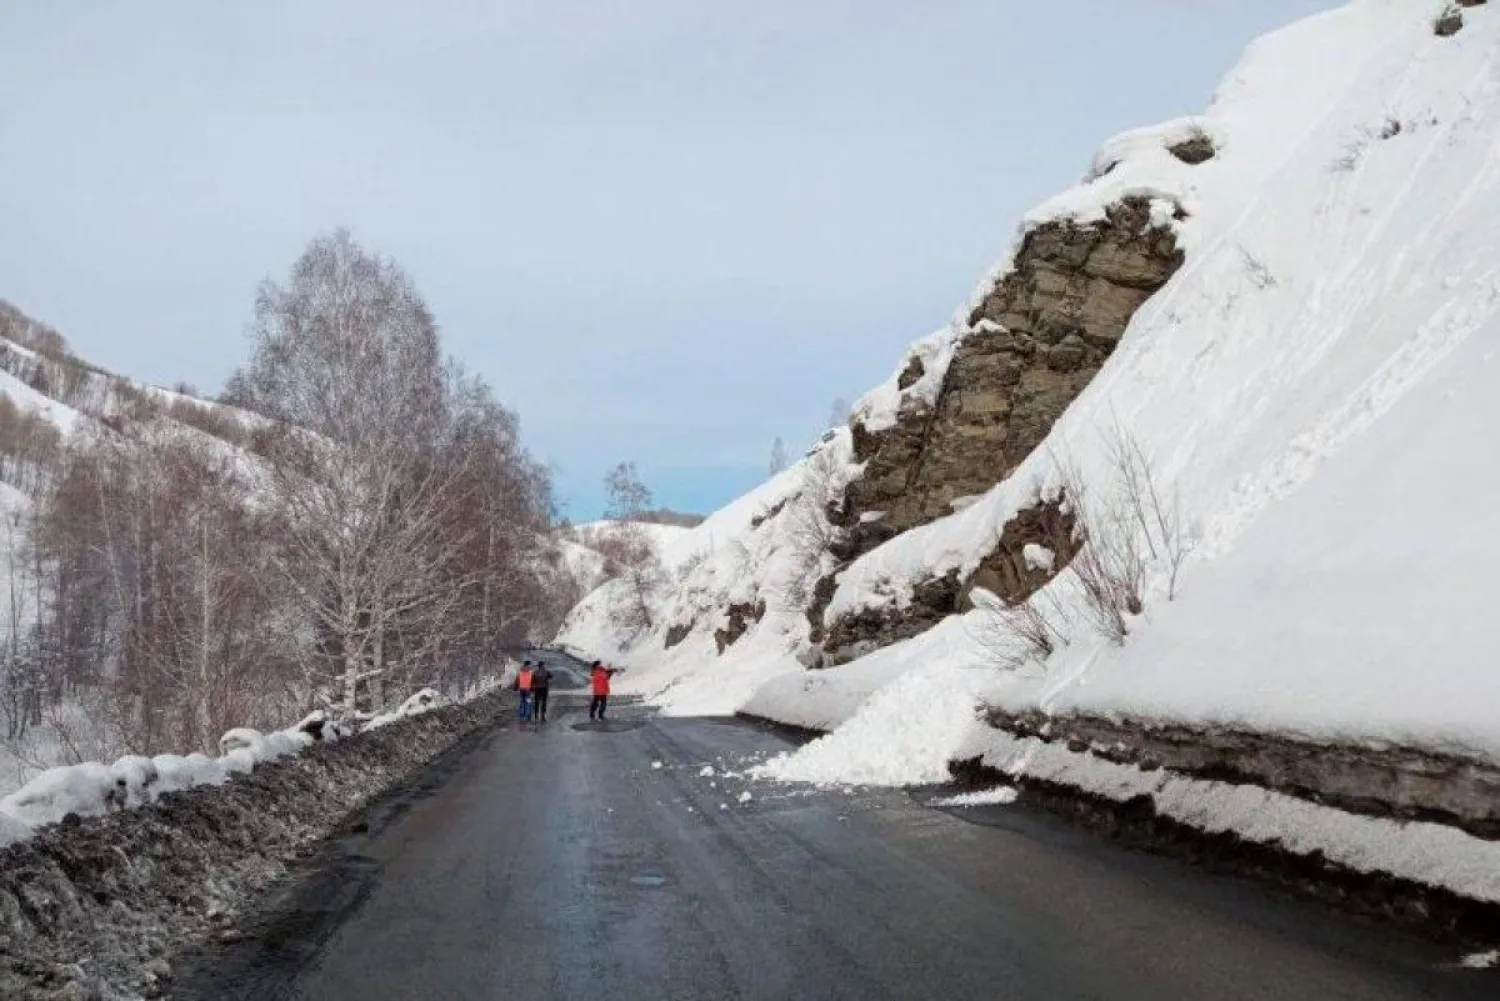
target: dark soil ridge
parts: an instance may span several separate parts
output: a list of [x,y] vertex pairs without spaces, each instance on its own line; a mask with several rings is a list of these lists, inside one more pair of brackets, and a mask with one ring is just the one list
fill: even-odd
[[236,939],[240,911],[332,833],[348,826],[350,816],[383,794],[415,779],[430,763],[471,736],[492,728],[504,709],[505,696],[497,692],[464,705],[446,707],[335,743],[315,745],[300,755],[266,764],[219,787],[200,787],[164,796],[155,804],[98,818],[70,818],[0,852],[0,996],[9,999],[116,999],[160,996],[173,975],[168,958],[197,941]]
[[950,771],[957,783],[974,788],[1013,783],[1020,791],[1020,803],[1041,809],[1120,844],[1194,864],[1212,872],[1248,878],[1260,884],[1361,917],[1398,926],[1438,942],[1471,949],[1491,949],[1500,926],[1500,906],[1382,872],[1359,872],[1328,859],[1320,852],[1296,853],[1278,843],[1252,841],[1230,832],[1211,833],[1158,813],[1153,799],[1145,794],[1120,802],[1064,784],[1009,774],[975,759],[950,762]]
[[990,724],[1016,737],[1061,744],[1112,762],[1153,770],[1163,768],[1194,778],[1235,784],[1252,784],[1283,794],[1352,813],[1393,820],[1431,822],[1451,826],[1484,840],[1500,840],[1500,766],[1480,760],[1401,746],[1377,747],[1319,743],[1250,730],[1195,727],[1176,723],[1082,715],[1013,714],[996,711],[989,715]]

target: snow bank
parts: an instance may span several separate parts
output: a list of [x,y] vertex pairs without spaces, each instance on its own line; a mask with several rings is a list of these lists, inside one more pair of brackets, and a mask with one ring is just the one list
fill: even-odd
[[[0,850],[0,924],[0,997],[20,1001],[66,997],[131,998],[160,995],[161,958],[220,933],[242,933],[236,925],[258,893],[286,875],[288,862],[328,835],[355,810],[414,776],[467,735],[491,726],[503,707],[499,693],[486,698],[408,717],[400,723],[265,765],[253,782],[235,782],[215,790],[194,782],[215,762],[202,756],[153,758],[162,786],[176,786],[180,793],[151,809],[117,811],[64,826],[48,826]],[[20,822],[0,812],[0,832]],[[142,760],[129,760],[125,768],[141,775]]]
[[[0,800],[0,848],[31,836],[37,829],[63,820],[66,816],[95,817],[155,802],[161,795],[197,787],[222,785],[234,774],[248,774],[262,765],[299,754],[319,742],[331,743],[345,736],[345,729],[325,711],[314,712],[293,728],[266,733],[252,728],[233,728],[219,740],[220,756],[192,755],[125,756],[112,766],[94,762],[47,769],[18,790]],[[440,694],[425,688],[405,700],[398,710],[372,718],[363,729],[376,730],[399,720],[428,713],[444,705]],[[473,688],[461,702],[467,702],[494,692],[497,684]]]

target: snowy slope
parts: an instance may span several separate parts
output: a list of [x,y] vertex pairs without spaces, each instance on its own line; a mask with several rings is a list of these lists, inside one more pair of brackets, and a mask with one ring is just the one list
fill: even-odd
[[[769,615],[720,657],[703,630],[667,651],[660,627],[622,651],[644,678],[669,680],[668,706],[725,712],[742,707],[823,728],[847,721],[845,763],[895,779],[928,777],[982,703],[1242,725],[1326,740],[1408,744],[1500,758],[1500,674],[1488,663],[1500,641],[1487,579],[1500,554],[1500,458],[1488,442],[1500,405],[1500,59],[1500,12],[1489,5],[1465,10],[1466,27],[1451,39],[1433,34],[1443,1],[1360,0],[1257,41],[1227,78],[1202,117],[1129,133],[1104,145],[1086,182],[1030,212],[1024,228],[1063,218],[1089,220],[1125,196],[1149,196],[1185,251],[1186,264],[1137,314],[1107,365],[1017,471],[963,511],[892,539],[842,572],[828,615],[908,600],[910,583],[955,568],[972,569],[1013,514],[1067,481],[1086,483],[1089,498],[1111,497],[1119,475],[1105,444],[1116,428],[1132,436],[1181,510],[1193,551],[1169,602],[1163,565],[1153,566],[1144,611],[1118,646],[1088,630],[1070,577],[1059,577],[1038,600],[1058,609],[1065,640],[1051,657],[1010,674],[998,670],[977,611],[842,668],[803,673],[795,660],[807,642],[792,610]],[[660,601],[665,619],[698,601],[700,616],[770,588],[782,518],[736,536],[720,517],[708,560]],[[898,739],[902,709],[925,692],[941,695],[943,720],[926,722],[933,739]],[[948,329],[918,343],[930,380],[941,380],[944,355],[964,336],[965,309]],[[1193,131],[1212,137],[1218,155],[1196,166],[1180,162],[1164,149]],[[858,414],[874,425],[901,405],[893,381],[863,401]],[[726,510],[743,511],[792,492],[801,465]],[[980,298],[1010,266],[1007,258],[975,293]],[[598,614],[599,601],[576,612],[580,622]]]

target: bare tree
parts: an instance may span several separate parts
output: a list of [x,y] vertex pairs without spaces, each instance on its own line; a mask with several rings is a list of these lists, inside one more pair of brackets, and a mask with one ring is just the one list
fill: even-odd
[[450,563],[470,539],[451,533],[445,507],[454,501],[453,485],[465,474],[466,456],[449,447],[454,374],[441,355],[436,325],[409,278],[394,261],[361,248],[345,230],[315,239],[294,266],[286,286],[265,282],[257,298],[251,360],[234,381],[235,395],[282,426],[265,444],[271,460],[269,484],[283,526],[274,561],[280,580],[300,601],[319,640],[304,661],[311,678],[339,679],[343,710],[356,711],[362,683],[385,674],[383,644],[390,626],[425,616],[432,628],[450,612],[465,581],[449,578]]
[[642,480],[634,462],[621,462],[607,473],[605,480],[608,499],[607,517],[620,521],[632,520],[652,508],[652,493]]
[[775,476],[787,469],[789,462],[786,446],[782,438],[778,436],[774,440],[771,452],[769,466],[769,475]]
[[783,536],[790,551],[788,573],[780,596],[789,609],[804,610],[811,599],[812,590],[821,575],[830,550],[839,537],[839,530],[830,520],[828,510],[842,492],[838,459],[830,449],[819,449],[803,465],[802,488],[786,501],[779,515]]

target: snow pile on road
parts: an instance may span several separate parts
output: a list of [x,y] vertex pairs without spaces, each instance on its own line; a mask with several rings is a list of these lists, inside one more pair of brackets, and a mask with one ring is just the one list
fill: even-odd
[[880,786],[897,786],[946,782],[949,777],[948,764],[973,729],[989,677],[985,672],[939,664],[907,671],[877,691],[838,728],[795,751],[778,756],[752,770],[754,777],[826,785],[853,784]]
[[[1492,5],[1465,9],[1462,32],[1441,38],[1432,27],[1446,0],[1358,0],[1255,42],[1200,117],[1131,132],[1104,145],[1086,181],[1030,212],[1022,232],[1058,219],[1091,220],[1124,198],[1146,198],[1185,254],[1185,265],[1134,317],[1117,350],[1040,446],[1003,482],[950,516],[896,536],[840,573],[828,616],[902,606],[920,581],[976,567],[1006,522],[1040,496],[1081,489],[1077,502],[1107,524],[1124,480],[1118,444],[1136,449],[1177,521],[1176,541],[1191,554],[1174,582],[1166,558],[1148,556],[1141,614],[1125,614],[1123,644],[1099,635],[1068,572],[1032,600],[1052,616],[1055,651],[1007,673],[982,637],[987,612],[975,612],[842,667],[807,673],[799,664],[809,647],[801,602],[776,600],[795,533],[785,512],[753,525],[748,516],[797,495],[806,462],[736,502],[696,532],[707,556],[651,602],[652,628],[609,638],[644,690],[670,707],[751,711],[804,726],[848,728],[844,742],[808,746],[804,774],[822,779],[934,775],[952,748],[951,718],[973,708],[941,681],[988,663],[990,682],[973,686],[987,704],[1242,727],[1331,742],[1393,744],[1500,758],[1500,674],[1489,666],[1500,639],[1490,580],[1500,549],[1500,463],[1491,441],[1500,403],[1500,89],[1492,56],[1500,47],[1500,12]],[[569,622],[584,648],[623,596],[595,593]],[[918,384],[930,393],[958,327],[912,349],[931,369]],[[713,633],[733,625],[728,609],[763,600],[768,608],[719,654]],[[893,381],[861,405],[863,420],[891,420],[903,403]],[[1211,157],[1186,163],[1171,148],[1200,137]],[[910,721],[927,710],[942,717],[924,737]],[[982,298],[1011,265],[1006,259],[975,293]],[[686,639],[666,645],[671,626],[692,625]]]

